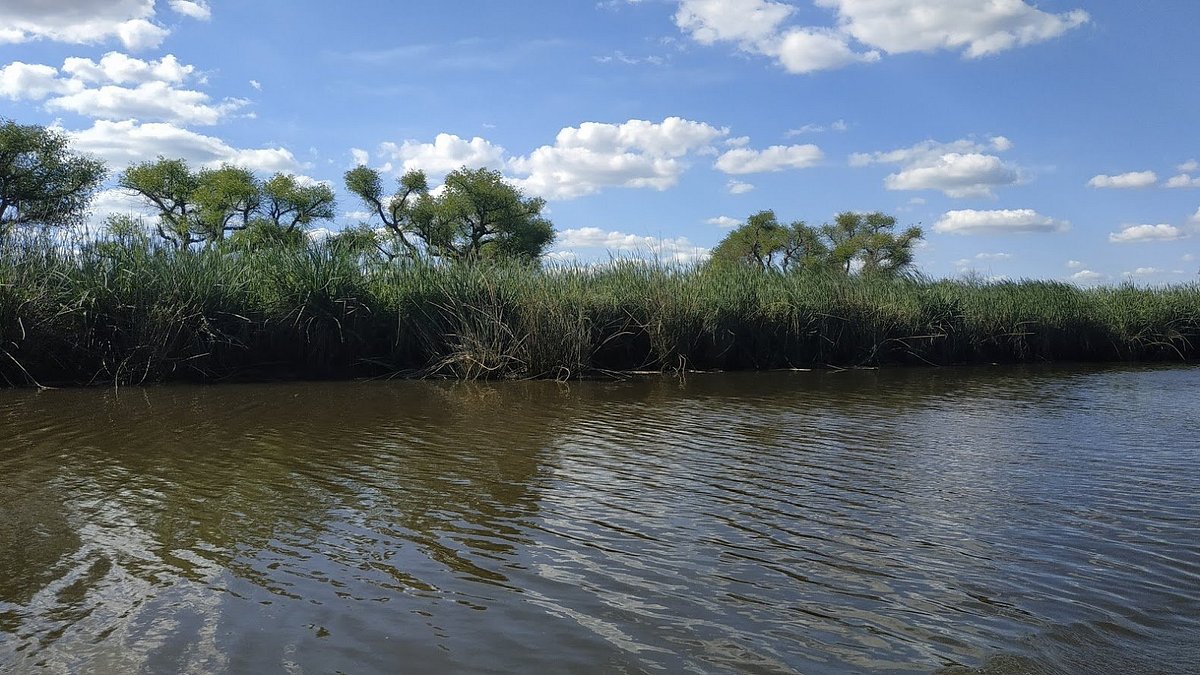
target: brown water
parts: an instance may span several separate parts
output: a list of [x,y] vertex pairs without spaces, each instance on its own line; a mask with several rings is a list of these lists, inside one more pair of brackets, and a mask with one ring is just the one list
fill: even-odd
[[1200,368],[965,369],[726,375],[617,383],[472,385],[428,382],[315,384],[0,393],[0,671],[129,673],[656,672],[799,672],[1180,673],[1200,670]]

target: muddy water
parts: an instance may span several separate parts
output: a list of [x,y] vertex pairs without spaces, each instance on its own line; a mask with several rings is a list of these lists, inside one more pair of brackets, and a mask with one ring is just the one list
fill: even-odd
[[422,382],[271,385],[0,393],[0,671],[131,673],[528,672],[899,672],[1200,673],[1200,368],[999,368],[726,375],[616,383],[478,385]]

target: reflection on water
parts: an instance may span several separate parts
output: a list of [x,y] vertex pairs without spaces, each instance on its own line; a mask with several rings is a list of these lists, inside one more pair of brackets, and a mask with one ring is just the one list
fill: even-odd
[[99,672],[593,672],[1186,672],[1200,661],[1200,421],[1200,369],[1019,369],[1008,368],[728,375],[619,383],[470,385],[442,383],[303,384],[0,394],[0,671]]

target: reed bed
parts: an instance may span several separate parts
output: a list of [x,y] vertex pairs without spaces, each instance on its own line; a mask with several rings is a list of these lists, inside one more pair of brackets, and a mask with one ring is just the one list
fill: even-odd
[[75,242],[28,237],[0,245],[0,383],[15,386],[62,384],[128,384],[180,380],[347,378],[351,377],[574,378],[633,371],[726,370],[1009,362],[1195,360],[1200,339],[1200,284],[1147,288],[1128,285],[1087,289],[1049,281],[985,282],[968,280],[876,279],[828,275],[784,275],[739,268],[677,267],[625,260],[595,267],[538,267],[516,264],[380,264],[334,244],[316,243],[304,249],[178,252],[139,241]]

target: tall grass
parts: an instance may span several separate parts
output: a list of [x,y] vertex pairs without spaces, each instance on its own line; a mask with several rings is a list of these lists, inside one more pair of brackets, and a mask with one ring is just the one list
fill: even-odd
[[629,370],[748,369],[1074,360],[1196,359],[1200,342],[1200,284],[1145,289],[1131,286],[1086,289],[1047,281],[991,282],[767,274],[740,268],[678,268],[623,260],[603,267],[536,268],[517,264],[438,265],[426,263],[375,265],[333,245],[233,253],[214,251],[179,252],[131,240],[72,245],[46,238],[28,237],[0,245],[0,382],[15,385],[62,383],[136,383],[186,379],[438,376],[461,378],[569,378]]

